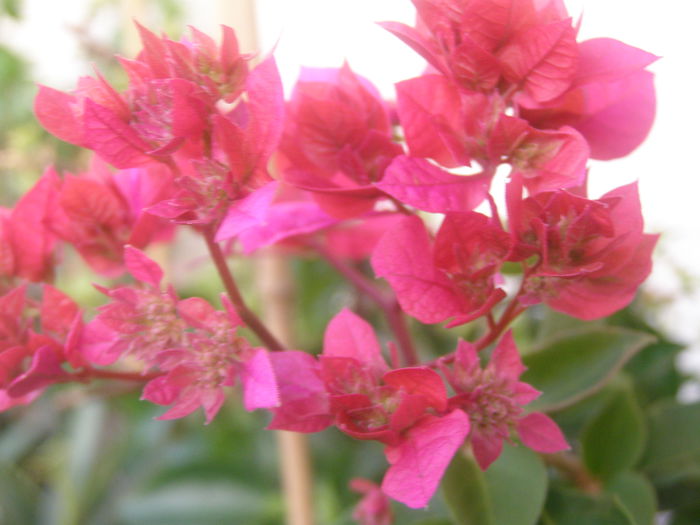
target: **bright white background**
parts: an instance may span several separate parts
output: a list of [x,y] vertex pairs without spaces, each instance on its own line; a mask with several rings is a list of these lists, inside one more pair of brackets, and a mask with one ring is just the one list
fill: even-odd
[[[651,68],[657,75],[658,112],[655,125],[645,144],[626,158],[594,165],[591,172],[591,195],[597,196],[612,188],[639,179],[648,232],[663,232],[654,273],[645,288],[661,300],[667,300],[659,320],[665,329],[692,348],[682,359],[682,365],[700,376],[700,160],[696,154],[700,151],[698,90],[700,86],[700,32],[696,26],[700,15],[700,0],[666,0],[663,4],[657,0],[566,0],[573,17],[583,16],[579,40],[600,36],[612,37],[662,56]],[[258,0],[256,4],[259,38],[263,51],[274,48],[286,88],[291,87],[301,64],[311,66],[339,66],[346,58],[354,69],[372,80],[388,98],[393,95],[393,82],[416,75],[424,64],[409,48],[375,25],[373,21],[394,20],[412,23],[414,10],[408,0]],[[63,90],[72,88],[78,75],[90,72],[67,26],[83,22],[86,1],[80,0],[25,0],[25,18],[20,26],[5,20],[0,23],[0,38],[33,59],[35,79]],[[189,13],[188,22],[214,35],[218,34],[218,24],[224,22],[235,25],[237,21],[221,19],[221,0],[182,0]],[[98,19],[93,35],[112,34],[118,19]],[[686,398],[700,397],[700,388],[689,386],[684,393]],[[241,0],[228,0],[232,6]]]

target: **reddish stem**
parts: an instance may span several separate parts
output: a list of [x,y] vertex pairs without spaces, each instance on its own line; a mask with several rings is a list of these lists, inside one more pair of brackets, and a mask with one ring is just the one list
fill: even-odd
[[512,300],[497,323],[481,338],[474,343],[476,347],[477,351],[483,350],[496,340],[519,315],[528,308],[519,305],[517,294]]
[[495,319],[493,315],[493,312],[489,311],[487,315],[487,321],[489,329],[489,330],[493,330],[494,329],[496,324]]
[[527,307],[521,305],[519,300],[525,289],[525,285],[529,276],[534,270],[536,266],[528,267],[524,262],[522,263],[523,275],[519,289],[506,308],[496,325],[490,328],[489,332],[475,343],[477,351],[481,350],[487,347],[497,339],[520,314],[527,310]]
[[349,280],[358,290],[371,298],[379,307],[383,311],[389,325],[396,338],[406,366],[416,366],[419,362],[418,356],[406,323],[406,319],[395,297],[389,297],[384,294],[367,279],[364,275],[348,264],[317,244],[314,248],[326,259],[328,263]]
[[[522,281],[519,289],[508,305],[498,321],[494,325],[494,320],[492,312],[487,313],[487,319],[489,327],[488,332],[474,343],[477,351],[483,350],[499,338],[502,334],[515,319],[528,308],[519,304],[519,299],[523,292],[526,279],[534,268],[527,268],[523,263],[524,272]],[[450,353],[425,364],[432,368],[438,367],[438,362],[446,364],[451,363],[455,357],[455,352]]]
[[598,494],[601,490],[601,485],[600,481],[593,477],[586,468],[581,459],[569,452],[560,452],[552,454],[540,454],[546,464],[550,465],[558,470],[584,492],[591,494]]
[[248,308],[243,299],[227,264],[222,251],[217,242],[214,241],[214,228],[209,228],[204,233],[204,237],[210,254],[218,272],[228,296],[235,309],[247,327],[255,333],[268,350],[275,351],[283,351],[285,348],[260,320],[255,313]]
[[106,379],[122,381],[147,382],[152,380],[160,376],[164,375],[164,372],[156,372],[148,373],[120,371],[116,370],[96,369],[88,366],[77,372],[71,375],[70,381],[88,382],[94,379]]

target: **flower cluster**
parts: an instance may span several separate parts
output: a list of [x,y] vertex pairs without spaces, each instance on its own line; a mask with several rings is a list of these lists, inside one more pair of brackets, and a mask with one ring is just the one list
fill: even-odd
[[[144,48],[135,60],[120,59],[130,83],[121,93],[99,76],[82,78],[70,94],[42,86],[36,100],[36,115],[48,132],[97,154],[88,171],[77,176],[49,170],[12,210],[0,210],[0,409],[31,401],[47,384],[101,378],[144,382],[143,399],[170,407],[159,419],[180,418],[202,407],[209,423],[224,402],[227,388],[241,383],[245,409],[268,408],[273,414],[269,428],[315,433],[333,425],[352,438],[382,442],[389,465],[380,487],[364,479],[353,484],[365,497],[355,516],[366,524],[391,522],[386,495],[414,508],[427,506],[456,450],[467,445],[483,470],[499,457],[504,440],[548,454],[569,448],[563,434],[548,416],[527,407],[540,393],[519,378],[524,369],[509,326],[526,308],[539,303],[583,320],[602,318],[626,306],[650,271],[656,236],[644,233],[636,184],[621,187],[595,199],[586,194],[587,160],[624,156],[640,144],[651,126],[655,109],[652,76],[645,68],[657,57],[609,38],[577,43],[577,31],[560,0],[413,0],[418,13],[415,27],[389,22],[382,24],[428,61],[426,74],[398,83],[395,105],[382,99],[372,84],[345,65],[337,69],[306,69],[286,103],[272,56],[251,67],[253,57],[240,53],[233,30],[224,26],[220,45],[196,30],[178,42],[139,27]],[[372,326],[346,308],[327,324],[321,356],[284,348],[243,301],[219,243],[234,252],[248,254],[270,245],[324,257],[384,311],[395,338],[388,364]],[[174,229],[188,226],[203,236],[226,290],[220,311],[199,296],[181,299],[171,286],[163,286],[163,270],[140,250],[157,241],[170,241]],[[71,244],[93,270],[110,279],[128,272],[136,282],[99,288],[109,300],[88,321],[75,303],[50,285],[62,243]],[[432,349],[414,347],[404,314],[423,324],[445,323],[448,330],[477,320],[486,327],[476,342],[455,338],[456,351],[421,364],[420,357]],[[499,210],[490,185],[497,170],[509,171],[504,210]],[[504,265],[520,266],[520,286],[509,294],[502,273]],[[389,286],[373,284],[356,262],[365,261]],[[261,342],[257,347],[237,332],[244,324]],[[440,222],[424,222],[424,212],[440,215]],[[267,170],[274,153],[276,177]]]

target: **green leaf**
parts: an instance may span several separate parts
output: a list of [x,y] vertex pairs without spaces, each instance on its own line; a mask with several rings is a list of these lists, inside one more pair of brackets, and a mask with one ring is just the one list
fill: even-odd
[[645,469],[657,472],[661,471],[672,472],[700,462],[700,402],[683,405],[673,401],[666,401],[653,406],[650,413],[648,446],[643,463]]
[[461,449],[454,457],[448,468],[442,481],[442,489],[455,524],[460,525],[494,525],[489,496],[484,474],[471,454]]
[[261,509],[272,504],[258,493],[235,483],[222,481],[214,482],[194,482],[174,483],[150,493],[134,495],[130,498],[123,501],[119,509],[120,513],[121,523],[132,524],[169,525],[187,525],[195,523],[203,525],[226,523],[252,523],[259,518]]
[[697,525],[700,521],[700,507],[686,509],[674,510],[671,525]]
[[589,423],[584,430],[582,436],[583,459],[590,472],[602,479],[608,479],[618,473],[633,467],[639,459],[644,449],[647,431],[642,413],[633,395],[631,384],[625,383],[613,396],[604,407]]
[[12,465],[0,464],[0,523],[8,525],[38,523],[38,511],[36,503],[40,494],[40,488],[24,475],[20,469]]
[[637,525],[653,525],[655,515],[657,508],[656,494],[653,486],[646,477],[639,473],[635,472],[624,472],[619,474],[607,482],[605,487],[605,491],[618,497],[620,502],[629,512],[633,517]]
[[636,397],[642,405],[664,398],[675,397],[684,379],[676,365],[677,355],[683,350],[684,346],[662,341],[648,346],[632,358],[625,367],[625,371],[629,373],[634,378]]
[[559,489],[551,491],[547,500],[545,513],[543,517],[543,523],[557,525],[638,525],[617,498],[606,495],[593,496],[571,489]]
[[546,498],[548,481],[546,469],[539,455],[527,447],[504,444],[502,455],[484,472],[490,501],[494,503],[492,509],[495,525],[534,525],[541,513]]
[[583,330],[578,330],[559,335],[523,356],[523,362],[529,368],[522,376],[522,380],[542,391],[542,395],[527,407],[534,411],[555,411],[569,406],[601,389],[634,354],[654,340],[649,334],[613,327],[600,327]]
[[538,316],[538,321],[536,327],[536,338],[534,342],[538,343],[547,341],[554,337],[575,331],[589,329],[593,326],[602,326],[602,321],[585,321],[551,309],[543,305],[538,305],[540,309]]
[[617,390],[614,385],[615,381],[612,381],[597,392],[578,402],[555,413],[555,421],[566,436],[580,436],[587,424],[600,412]]

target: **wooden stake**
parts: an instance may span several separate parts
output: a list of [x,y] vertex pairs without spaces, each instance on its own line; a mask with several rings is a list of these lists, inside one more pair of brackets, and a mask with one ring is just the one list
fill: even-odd
[[[293,320],[295,314],[293,278],[286,258],[274,249],[270,249],[258,258],[256,269],[256,278],[264,307],[263,320],[274,336],[287,348],[294,348]],[[285,501],[287,525],[313,525],[312,482],[308,442],[307,435],[293,432],[278,431],[277,436],[281,482]],[[242,52],[259,52],[255,3],[251,0],[219,0],[218,19],[234,27]]]
[[[279,431],[277,435],[280,469],[286,507],[286,525],[313,525],[312,483],[307,435],[293,432]],[[270,249],[259,258],[257,275],[258,287],[265,305],[264,317],[269,330],[288,348],[293,348],[294,289],[292,276],[287,260],[274,249]]]

